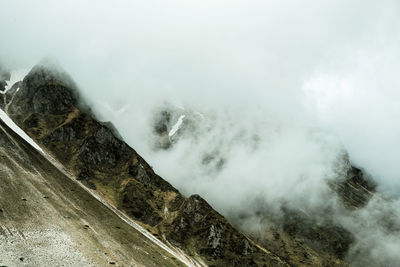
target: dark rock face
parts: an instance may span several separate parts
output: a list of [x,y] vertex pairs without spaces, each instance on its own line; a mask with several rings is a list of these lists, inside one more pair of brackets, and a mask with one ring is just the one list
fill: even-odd
[[70,170],[88,187],[99,192],[105,199],[116,206],[128,215],[142,223],[154,234],[180,247],[186,252],[196,257],[200,257],[211,266],[282,266],[287,265],[280,258],[266,250],[262,249],[229,224],[226,219],[216,212],[200,196],[193,196],[187,199],[183,196],[170,184],[154,173],[150,165],[118,136],[113,128],[106,124],[98,122],[91,114],[86,112],[79,106],[82,102],[72,80],[62,71],[54,71],[42,66],[36,66],[25,78],[20,89],[9,107],[8,113],[18,125]]
[[35,93],[32,99],[32,103],[34,112],[45,114],[56,114],[54,115],[62,114],[67,111],[71,109],[76,103],[76,99],[73,95],[69,89],[59,84],[50,84],[39,87]]

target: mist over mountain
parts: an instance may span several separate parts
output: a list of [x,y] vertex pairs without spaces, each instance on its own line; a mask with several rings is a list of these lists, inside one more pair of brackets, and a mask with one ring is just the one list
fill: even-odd
[[[81,86],[102,115],[122,126],[121,130],[134,141],[147,121],[149,111],[165,99],[174,103],[221,111],[227,111],[273,119],[294,125],[308,125],[326,128],[340,138],[356,163],[362,165],[381,181],[385,189],[399,190],[395,161],[398,144],[396,138],[398,130],[392,122],[398,118],[397,106],[399,78],[397,74],[399,33],[397,23],[399,8],[397,1],[380,3],[360,1],[337,1],[333,3],[315,3],[311,1],[292,3],[285,1],[256,1],[249,3],[242,1],[205,1],[201,3],[177,1],[162,3],[158,1],[134,2],[127,4],[122,1],[111,4],[106,1],[99,1],[94,5],[88,1],[70,1],[64,4],[39,1],[1,3],[9,15],[0,17],[3,40],[0,57],[7,67],[16,71],[30,68],[45,56],[55,57]],[[129,127],[129,119],[142,122],[142,127]],[[117,111],[126,106],[125,112],[114,117],[112,111]],[[378,154],[392,155],[384,160]],[[111,111],[104,110],[103,105],[110,107]]]
[[[0,61],[2,66],[10,71],[9,87],[24,77],[32,67],[46,57],[60,65],[73,79],[85,104],[100,121],[111,121],[124,141],[141,155],[157,173],[185,195],[199,194],[239,229],[258,238],[260,243],[267,226],[278,225],[299,238],[299,232],[311,239],[314,233],[290,228],[287,210],[299,212],[307,219],[305,225],[333,226],[346,230],[327,234],[327,243],[347,243],[338,255],[355,266],[366,264],[386,266],[400,262],[397,251],[400,247],[400,172],[397,162],[399,157],[400,79],[397,73],[400,68],[400,4],[396,1],[363,1],[359,0],[327,2],[303,1],[200,1],[113,1],[70,1],[63,3],[37,0],[4,2],[0,6],[8,15],[0,15]],[[354,168],[358,169],[370,184],[359,187]],[[352,186],[364,193],[357,194],[350,190]],[[340,236],[339,241],[329,239],[335,235]],[[355,179],[343,184],[349,176]],[[355,199],[361,203],[351,203]]]

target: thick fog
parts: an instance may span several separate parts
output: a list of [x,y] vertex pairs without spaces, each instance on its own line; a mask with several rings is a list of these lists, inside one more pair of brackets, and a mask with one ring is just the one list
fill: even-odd
[[[400,194],[400,169],[397,162],[400,154],[400,1],[341,0],[337,1],[237,1],[233,0],[171,1],[33,1],[27,1],[0,1],[0,32],[0,61],[7,67],[17,72],[31,67],[45,57],[55,59],[74,79],[98,116],[114,123],[126,141],[148,160],[157,172],[187,195],[199,193],[224,214],[255,209],[255,203],[284,203],[306,209],[320,208],[336,202],[330,192],[326,181],[338,179],[343,168],[341,159],[347,151],[353,164],[366,170],[377,182],[379,190],[397,198]],[[198,125],[191,136],[184,136],[168,150],[154,150],[153,114],[168,102],[182,112],[199,112]],[[217,170],[203,166],[204,154],[222,159]],[[359,218],[347,217],[341,221],[355,231],[364,215],[360,213]],[[391,251],[399,246],[399,238],[391,237],[390,242],[385,242]],[[391,253],[388,260],[398,260],[396,253]],[[381,245],[371,242],[371,251]]]

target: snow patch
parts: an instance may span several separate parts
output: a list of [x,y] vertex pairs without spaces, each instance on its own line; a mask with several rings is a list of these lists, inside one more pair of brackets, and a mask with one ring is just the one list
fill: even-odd
[[12,120],[4,111],[0,109],[0,119],[9,127],[16,133],[36,149],[42,153],[44,153],[43,151],[38,144],[35,143],[20,127],[15,124]]
[[185,117],[185,115],[181,115],[178,120],[176,124],[174,125],[169,133],[169,135],[170,137],[174,135],[179,129],[181,126],[183,122],[183,120]]
[[21,69],[19,70],[11,71],[11,77],[9,81],[7,81],[7,85],[5,86],[5,90],[2,92],[0,92],[1,94],[5,94],[16,82],[22,81],[25,76],[29,73],[30,69]]

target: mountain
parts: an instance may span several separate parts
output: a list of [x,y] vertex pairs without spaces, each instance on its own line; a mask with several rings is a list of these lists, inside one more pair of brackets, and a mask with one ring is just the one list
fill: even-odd
[[2,107],[15,122],[46,151],[58,161],[79,181],[106,201],[136,221],[155,236],[169,246],[181,249],[191,257],[212,266],[283,266],[288,265],[274,254],[258,245],[235,228],[198,195],[194,195],[187,198],[153,171],[150,165],[130,147],[120,139],[113,128],[108,124],[97,121],[80,97],[78,89],[71,79],[63,71],[42,65],[36,65],[20,84],[8,90],[4,96]]
[[[256,233],[247,231],[242,222],[246,215],[226,219],[198,195],[186,197],[170,184],[155,173],[150,165],[132,148],[124,142],[113,125],[98,121],[81,96],[78,87],[61,68],[40,64],[32,69],[21,82],[15,84],[4,94],[0,94],[0,106],[17,125],[23,129],[43,150],[44,156],[14,133],[3,122],[1,135],[8,145],[3,147],[3,159],[11,158],[1,166],[5,170],[17,162],[19,173],[6,177],[19,182],[18,194],[4,179],[3,196],[16,195],[12,198],[2,197],[0,202],[13,217],[7,217],[7,224],[25,220],[30,229],[37,227],[49,227],[53,222],[57,222],[59,232],[74,236],[64,257],[79,258],[74,264],[90,262],[95,265],[101,265],[108,261],[123,266],[136,262],[148,266],[165,266],[185,263],[191,265],[230,266],[347,266],[346,256],[354,240],[353,235],[341,225],[329,219],[322,223],[301,211],[283,207],[279,220],[266,210],[260,210],[259,215],[265,222],[263,230]],[[347,209],[356,209],[365,205],[374,193],[375,188],[362,171],[350,164],[348,158],[343,157],[348,167],[339,182],[332,183],[331,188],[342,200]],[[174,108],[161,109],[155,120],[154,131],[159,137],[156,147],[168,150],[187,131],[193,131],[196,126],[196,118],[204,115],[193,113],[178,114]],[[202,163],[211,165],[218,171],[224,164],[223,155],[205,155]],[[145,229],[168,249],[158,249],[133,227],[132,223],[138,223],[138,229]],[[43,242],[40,238],[16,252],[29,255],[29,250]],[[35,207],[12,210],[12,203],[28,204],[31,200]],[[179,119],[184,115],[186,119],[178,125],[172,117]],[[14,227],[23,234],[26,230],[25,225]],[[55,255],[45,264],[50,265],[60,256]],[[68,256],[70,246],[76,250],[70,253],[83,256]],[[32,264],[47,258],[39,255]],[[68,218],[62,217],[71,210],[75,213]],[[105,243],[115,245],[111,253]],[[100,257],[88,255],[96,250]],[[39,175],[41,187],[37,187],[37,177]],[[57,169],[54,164],[64,171]]]

